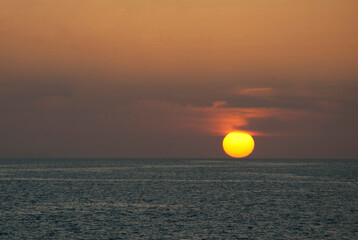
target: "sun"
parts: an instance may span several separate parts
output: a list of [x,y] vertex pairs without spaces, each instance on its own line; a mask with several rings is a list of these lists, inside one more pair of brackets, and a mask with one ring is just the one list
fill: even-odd
[[253,139],[251,135],[245,132],[240,132],[236,131],[238,132],[231,132],[227,134],[222,143],[225,153],[232,157],[237,158],[242,158],[247,156],[251,154],[254,149],[255,144]]

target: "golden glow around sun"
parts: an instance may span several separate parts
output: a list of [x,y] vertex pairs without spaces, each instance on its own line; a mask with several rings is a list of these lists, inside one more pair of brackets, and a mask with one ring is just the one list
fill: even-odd
[[225,153],[232,157],[237,158],[242,158],[247,156],[251,154],[254,148],[255,143],[251,135],[245,132],[229,132],[231,133],[227,134],[222,143]]

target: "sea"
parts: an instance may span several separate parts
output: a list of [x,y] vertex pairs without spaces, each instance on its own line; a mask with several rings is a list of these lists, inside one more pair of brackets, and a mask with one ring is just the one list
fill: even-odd
[[358,239],[358,160],[269,159],[69,159],[0,159],[0,239],[266,239]]

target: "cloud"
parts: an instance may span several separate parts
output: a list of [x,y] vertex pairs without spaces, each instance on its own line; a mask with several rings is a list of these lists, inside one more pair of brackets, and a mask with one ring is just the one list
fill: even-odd
[[252,97],[267,98],[273,96],[274,94],[273,88],[268,87],[264,87],[262,88],[251,88],[239,89],[237,90],[237,94],[241,95],[252,96]]
[[[310,114],[309,112],[301,110],[295,110],[275,108],[249,108],[227,107],[225,101],[214,102],[211,107],[202,106],[184,105],[168,102],[148,100],[144,100],[131,105],[131,109],[136,112],[138,121],[136,125],[143,126],[153,125],[149,128],[155,128],[170,132],[174,132],[182,134],[195,134],[204,135],[223,136],[231,131],[240,130],[245,130],[256,136],[265,136],[282,135],[282,132],[262,131],[257,131],[250,127],[250,122],[255,119],[274,119],[285,122],[290,121],[293,119],[302,118]],[[293,133],[286,133],[289,135]]]

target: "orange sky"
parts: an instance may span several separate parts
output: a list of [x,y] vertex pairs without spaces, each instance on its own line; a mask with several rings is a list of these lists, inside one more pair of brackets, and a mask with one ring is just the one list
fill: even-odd
[[[0,0],[0,109],[3,113],[0,128],[0,156],[111,156],[115,157],[178,156],[218,157],[225,156],[220,148],[222,135],[233,129],[243,129],[255,134],[258,141],[253,157],[358,157],[358,152],[351,142],[357,141],[356,113],[358,82],[358,39],[357,16],[358,2],[354,0],[117,0],[15,0]],[[301,145],[312,142],[303,152]],[[338,144],[328,141],[329,137],[334,138]],[[284,143],[286,150],[280,151]]]
[[300,71],[311,73],[324,71],[330,74],[356,71],[357,45],[358,31],[356,27],[357,18],[355,10],[358,6],[356,0],[305,0],[301,1],[287,0],[200,0],[190,1],[158,0],[154,1],[138,0],[101,0],[78,1],[66,0],[27,0],[7,1],[1,0],[1,55],[10,57],[8,64],[20,64],[24,67],[42,68],[44,64],[67,68],[95,67],[114,73],[138,71],[144,74],[151,73],[181,73],[186,71],[228,73],[237,72],[263,71],[271,73],[277,71],[292,73]]

